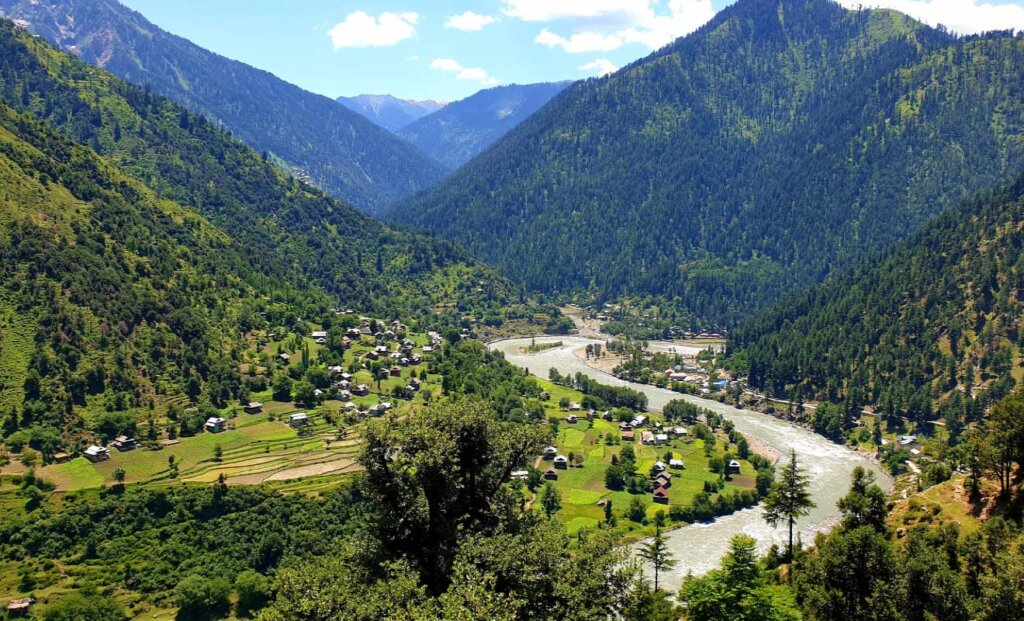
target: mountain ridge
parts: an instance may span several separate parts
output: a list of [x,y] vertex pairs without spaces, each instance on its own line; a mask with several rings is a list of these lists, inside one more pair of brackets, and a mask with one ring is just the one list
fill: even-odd
[[452,169],[457,168],[480,153],[539,109],[571,83],[571,81],[519,85],[515,84],[484,89],[464,99],[450,103],[438,110],[400,128],[396,133],[435,159]]
[[220,56],[150,23],[144,16],[112,0],[1,0],[0,15],[17,20],[52,43],[131,82],[150,85],[153,90],[215,120],[258,151],[266,151],[322,189],[371,213],[379,211],[384,205],[436,183],[445,173],[444,167],[369,120],[326,97],[309,93],[263,70]]
[[432,100],[417,100],[403,99],[390,95],[377,95],[363,94],[351,97],[344,96],[336,98],[338,102],[350,109],[358,112],[370,120],[393,133],[405,126],[444,107],[449,102],[444,102]]
[[623,296],[656,296],[679,308],[679,326],[727,328],[782,294],[844,270],[917,229],[934,214],[1024,168],[1019,81],[1008,68],[1024,62],[1024,42],[1006,33],[957,38],[889,10],[849,11],[826,0],[742,0],[725,9],[701,29],[607,77],[579,82],[442,183],[391,208],[388,219],[465,245],[473,253],[537,290],[560,296],[587,295],[598,302]]

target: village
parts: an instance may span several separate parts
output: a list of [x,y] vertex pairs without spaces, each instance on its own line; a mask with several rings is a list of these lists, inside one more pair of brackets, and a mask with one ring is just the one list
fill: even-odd
[[[440,393],[440,376],[430,374],[429,364],[443,340],[439,332],[412,333],[399,321],[386,322],[360,316],[352,328],[325,330],[316,326],[305,334],[283,329],[251,335],[246,362],[240,370],[243,374],[266,379],[264,390],[252,393],[249,400],[212,411],[173,401],[153,426],[85,446],[78,455],[57,453],[50,463],[36,468],[38,475],[54,484],[58,491],[71,491],[113,484],[165,485],[175,482],[267,483],[291,490],[312,491],[336,486],[338,476],[355,470],[361,421],[394,411],[404,416]],[[4,470],[15,475],[29,466],[14,460]],[[353,317],[352,311],[338,309],[337,317]],[[280,380],[295,374],[297,380]],[[278,386],[270,378],[278,377]]]
[[708,520],[758,502],[758,469],[771,468],[769,460],[752,452],[744,438],[712,415],[713,430],[692,411],[690,421],[670,420],[662,413],[616,408],[600,411],[582,406],[588,399],[581,391],[546,380],[539,381],[547,397],[545,414],[555,431],[556,442],[545,448],[529,469],[513,473],[514,477],[531,482],[543,502],[545,483],[557,491],[561,504],[556,516],[571,533],[601,525],[618,527],[626,539],[645,536],[658,525]]

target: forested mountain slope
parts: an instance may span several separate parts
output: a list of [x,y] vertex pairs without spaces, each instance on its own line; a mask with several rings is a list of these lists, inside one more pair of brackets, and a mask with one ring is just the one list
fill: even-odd
[[962,40],[888,10],[848,11],[827,0],[739,0],[698,31],[608,77],[578,83],[439,186],[396,206],[391,219],[460,242],[492,264],[543,292],[592,291],[604,296],[656,294],[691,312],[694,324],[728,326],[785,291],[819,280],[908,235],[936,213],[1024,168],[1024,101],[1019,67],[1024,66],[1024,40],[1006,32]]
[[163,196],[201,213],[247,249],[253,262],[266,272],[304,279],[320,286],[348,307],[408,318],[454,309],[481,317],[503,313],[521,299],[522,291],[449,244],[391,230],[351,207],[281,173],[247,147],[177,105],[63,54],[5,21],[0,26],[0,95],[10,106],[32,112],[71,139],[87,145]]
[[326,97],[309,93],[264,71],[218,55],[164,31],[114,0],[0,0],[0,15],[17,20],[33,32],[89,62],[135,84],[145,86],[221,124],[254,149],[270,153],[326,191],[369,212],[439,181],[444,172],[441,166],[389,132]]
[[457,168],[480,153],[535,112],[571,83],[559,82],[522,85],[509,85],[483,90],[462,100],[450,104],[401,128],[397,133],[426,153],[451,168]]
[[447,244],[391,230],[362,213],[285,174],[238,141],[183,108],[58,51],[5,20],[0,20],[0,97],[3,113],[0,140],[0,257],[0,399],[5,433],[29,428],[36,444],[60,446],[82,430],[82,408],[119,414],[155,406],[167,395],[200,396],[218,405],[243,395],[238,365],[244,335],[252,329],[329,315],[337,305],[409,321],[422,317],[439,326],[472,316],[495,326],[506,319],[544,317],[541,309],[526,303],[522,290]]
[[403,127],[444,107],[446,103],[432,100],[407,100],[388,95],[364,95],[350,97],[338,97],[336,101],[348,108],[361,114],[378,125],[392,132],[396,132]]
[[988,402],[1007,393],[1021,377],[1021,345],[1024,333],[1024,176],[1011,185],[986,194],[937,218],[920,233],[862,269],[787,299],[750,320],[732,336],[730,347],[739,367],[749,367],[749,384],[770,393],[846,402],[852,412],[867,404],[879,404],[883,411],[922,420],[931,415],[933,402],[947,404],[956,414],[963,408],[963,397],[989,389]]
[[[21,428],[30,429],[33,442],[52,449],[82,430],[80,409],[90,404],[113,411],[152,407],[159,394],[184,393],[189,382],[196,392],[206,389],[214,400],[238,394],[241,380],[228,343],[238,342],[263,311],[273,318],[328,306],[329,296],[275,275],[263,273],[251,264],[245,248],[192,212],[164,199],[117,171],[86,147],[68,141],[30,115],[19,115],[0,102],[0,314],[0,402],[4,405],[3,436]],[[291,300],[287,306],[272,300]]]

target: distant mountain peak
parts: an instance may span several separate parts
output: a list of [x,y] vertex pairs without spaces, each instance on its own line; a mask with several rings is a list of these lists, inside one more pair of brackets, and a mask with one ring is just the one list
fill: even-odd
[[426,99],[422,100],[403,99],[387,94],[381,95],[364,94],[351,97],[338,97],[337,101],[346,107],[361,114],[373,122],[395,133],[401,128],[415,121],[444,107],[447,102]]
[[429,155],[451,168],[456,168],[480,153],[535,112],[572,82],[564,82],[498,86],[482,90],[462,100],[451,103],[433,113],[403,127],[397,133]]

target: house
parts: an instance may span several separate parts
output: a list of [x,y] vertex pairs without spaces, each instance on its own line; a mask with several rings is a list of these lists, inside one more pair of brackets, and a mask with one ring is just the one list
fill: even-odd
[[279,354],[279,358],[283,363],[288,364],[290,361],[290,355],[287,353],[282,352],[284,353]]
[[660,473],[666,471],[666,466],[663,462],[659,460],[654,463],[652,467],[652,471]]
[[388,379],[390,376],[389,370],[386,368],[380,368],[377,373],[377,377],[380,379]]
[[568,414],[570,415],[566,416],[565,420],[567,424],[575,424],[579,421],[577,416],[573,414]]
[[227,421],[221,417],[210,417],[204,425],[204,429],[208,432],[213,433],[219,433],[225,431]]
[[355,377],[351,374],[346,372],[340,374],[340,379],[343,381],[349,381],[349,382]]
[[570,411],[581,411],[582,407],[580,403],[578,402],[570,402],[568,409]]
[[128,451],[137,448],[138,444],[135,439],[124,435],[120,435],[110,444],[119,451]]
[[369,387],[365,384],[360,384],[351,389],[351,393],[358,396],[364,396],[368,395],[370,391]]
[[71,455],[66,452],[59,452],[53,454],[52,459],[55,463],[63,463],[68,461],[71,459]]
[[257,402],[253,401],[255,402],[250,402],[243,406],[244,411],[249,414],[257,414],[262,412],[263,405],[261,402]]
[[655,434],[655,445],[665,445],[668,441],[668,435],[663,433]]
[[686,429],[682,427],[675,427],[672,432],[675,436],[679,437],[686,436],[688,433],[687,429]]
[[110,454],[107,448],[96,445],[91,445],[84,451],[83,456],[89,461],[94,463],[107,460],[110,458]]
[[415,366],[419,365],[422,361],[422,357],[418,354],[412,354],[408,360],[410,365]]
[[740,463],[734,459],[729,461],[728,466],[728,473],[740,473]]
[[545,460],[550,460],[554,458],[558,453],[557,447],[552,446],[547,446],[543,452],[543,456]]
[[510,478],[513,480],[527,480],[529,473],[527,470],[517,470],[510,473]]
[[434,350],[433,346],[427,345],[422,348],[423,353],[426,354],[432,353]]
[[379,355],[378,352],[374,351],[370,351],[365,354],[365,358],[369,360],[375,361],[379,359]]
[[665,472],[658,475],[654,478],[652,482],[655,487],[667,488],[671,487],[671,482],[670,473]]
[[626,422],[620,422],[619,427],[621,431],[624,431],[633,429],[632,425],[630,423]]
[[341,375],[344,371],[343,367],[339,365],[335,365],[333,366],[328,366],[328,372],[333,376],[337,376]]
[[621,431],[621,439],[624,441],[631,441],[629,442],[635,441],[635,432],[631,431]]
[[401,375],[401,368],[397,366],[392,366],[390,369],[390,375],[394,377],[400,377]]
[[311,338],[316,339],[326,339],[328,335],[327,331],[311,331]]
[[338,394],[338,399],[344,401],[350,401],[352,397],[352,393],[348,390],[340,390]]
[[294,413],[289,416],[288,423],[291,427],[295,427],[306,426],[310,423],[309,418],[306,413]]
[[35,599],[31,597],[15,599],[9,602],[6,609],[8,617],[27,617],[31,608],[35,603]]
[[654,434],[649,431],[643,431],[641,435],[641,442],[644,444],[654,444]]
[[568,457],[561,455],[559,455],[554,458],[554,467],[557,469],[568,469]]
[[652,498],[653,502],[663,504],[668,504],[669,498],[668,491],[663,487],[659,487],[652,492]]
[[633,419],[632,426],[635,427],[641,427],[645,425],[647,421],[647,417],[642,415],[638,415]]
[[544,478],[548,480],[558,480],[558,472],[553,469],[549,469],[543,473]]
[[679,459],[670,459],[669,464],[669,468],[674,469],[684,469],[684,464],[683,460]]
[[898,444],[902,447],[908,447],[916,445],[917,441],[916,436],[912,435],[904,435],[899,437]]
[[345,409],[348,410],[357,409],[357,405],[353,402],[351,401],[347,401],[341,406]]
[[325,337],[322,337],[314,339],[314,342],[319,345],[325,345],[327,344],[327,340]]
[[351,387],[351,382],[344,380],[340,380],[334,383],[334,385],[337,388],[341,390],[347,390]]
[[420,379],[414,377],[409,379],[409,388],[414,391],[420,390],[422,383]]

